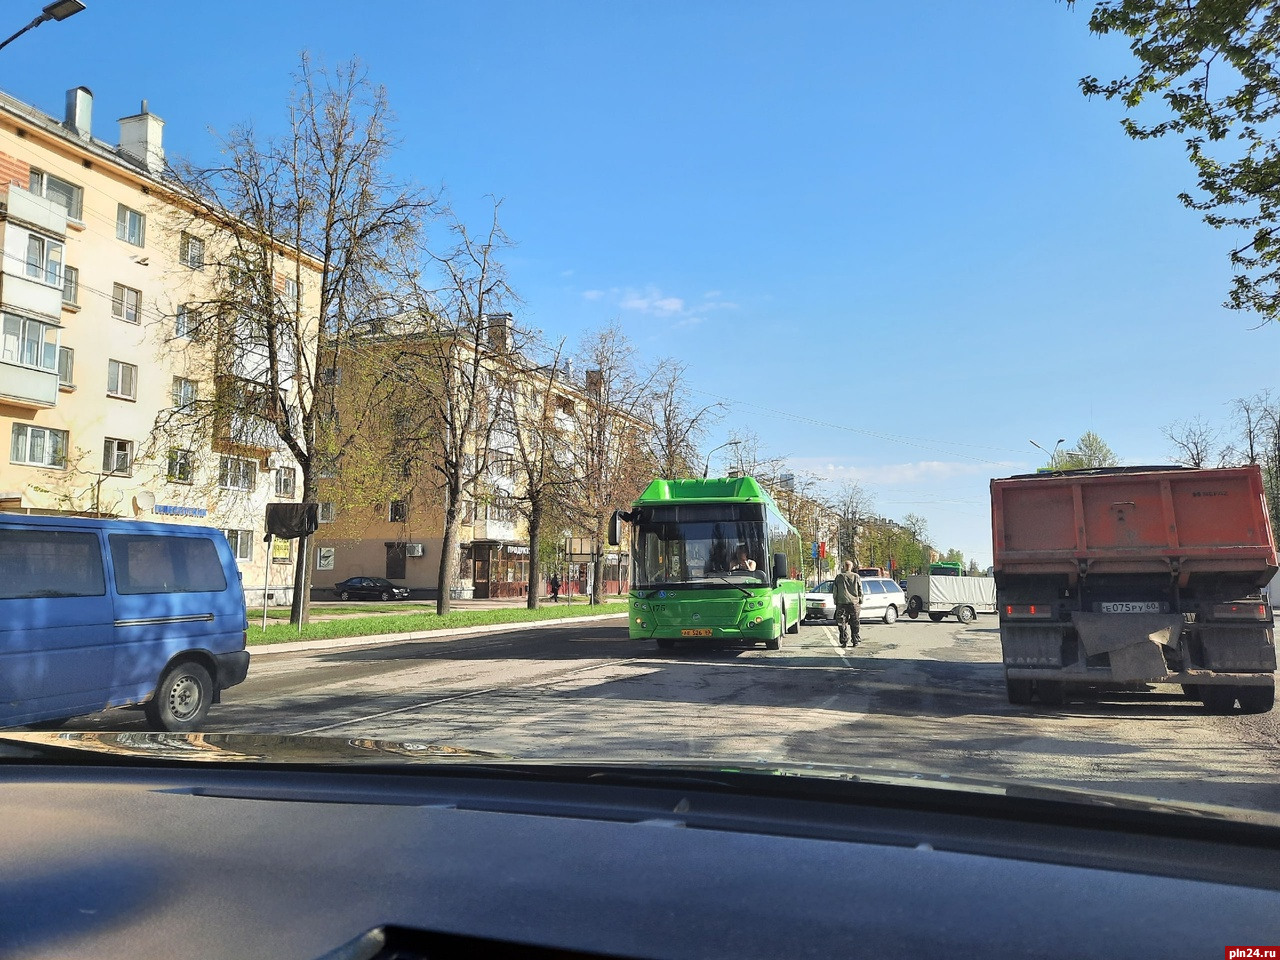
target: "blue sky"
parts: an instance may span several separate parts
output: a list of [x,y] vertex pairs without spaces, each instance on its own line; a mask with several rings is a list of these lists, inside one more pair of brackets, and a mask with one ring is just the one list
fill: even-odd
[[[66,89],[83,83],[95,91],[95,134],[113,139],[115,118],[136,112],[141,98],[164,120],[167,150],[208,159],[216,132],[249,120],[265,131],[278,124],[300,50],[331,62],[358,55],[388,91],[403,138],[396,169],[428,186],[443,185],[463,215],[483,218],[488,193],[504,198],[504,226],[518,245],[507,258],[526,324],[572,339],[616,317],[647,357],[678,356],[700,397],[733,401],[711,444],[738,428],[755,429],[768,451],[833,480],[859,478],[886,517],[923,514],[935,543],[990,563],[989,478],[1032,469],[1043,461],[1027,440],[1047,445],[1095,429],[1126,463],[1167,462],[1170,452],[1160,427],[1198,414],[1225,421],[1227,401],[1272,385],[1276,331],[1220,307],[1230,280],[1225,241],[1175,200],[1194,181],[1177,143],[1132,143],[1121,133],[1117,106],[1084,100],[1076,88],[1081,75],[1113,76],[1131,65],[1123,43],[1088,35],[1086,10],[1044,0],[887,4],[876,2],[474,2],[396,4],[394,20],[352,3],[221,0],[216,4],[89,0],[84,14],[34,30],[3,51],[3,89],[58,116]],[[37,11],[7,4],[13,30]]]

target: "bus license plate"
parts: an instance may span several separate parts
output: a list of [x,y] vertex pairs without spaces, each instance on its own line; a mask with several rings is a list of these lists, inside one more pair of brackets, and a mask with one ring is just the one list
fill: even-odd
[[1158,601],[1147,601],[1145,602],[1103,602],[1099,604],[1100,612],[1105,613],[1162,613],[1162,603]]
[[698,637],[711,636],[713,632],[710,628],[701,628],[699,629],[681,629],[681,637]]

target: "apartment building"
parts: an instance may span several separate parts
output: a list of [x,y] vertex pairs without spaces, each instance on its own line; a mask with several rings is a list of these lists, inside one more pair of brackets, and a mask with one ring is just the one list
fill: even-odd
[[[387,366],[413,350],[420,335],[383,332],[369,338],[362,350],[348,348],[346,365],[332,368],[338,420],[361,422],[361,432],[375,440],[355,456],[366,460],[357,477],[339,460],[321,482],[320,520],[312,582],[313,598],[331,599],[334,585],[351,577],[381,577],[410,588],[415,598],[436,598],[443,549],[444,495],[430,461],[430,443],[414,451],[397,435],[406,429],[405,416],[419,407],[409,386],[402,395],[379,403],[374,411],[356,407],[370,402],[359,381],[384,377]],[[561,371],[556,375],[508,349],[481,357],[489,383],[490,403],[508,409],[488,436],[489,466],[462,507],[457,578],[451,589],[455,597],[483,599],[526,596],[531,562],[527,524],[515,504],[523,493],[514,429],[537,429],[560,438],[556,454],[567,471],[575,451],[576,411],[592,403],[592,371],[578,379]],[[405,456],[403,470],[382,471],[371,503],[350,496],[354,490],[370,490],[368,462],[380,449],[390,457]],[[589,575],[588,565],[561,558],[559,566],[565,593],[586,593]],[[627,560],[614,549],[607,568],[608,589],[617,590],[626,579]],[[510,338],[511,316],[490,317],[499,337]],[[430,432],[431,424],[413,423],[409,433]],[[560,529],[543,529],[544,540],[560,539]],[[430,380],[429,374],[414,379],[417,390]],[[455,348],[469,355],[474,346],[462,342]],[[428,349],[427,356],[439,355],[439,349]]]
[[[268,501],[294,499],[301,493],[297,464],[268,429],[247,439],[240,423],[178,445],[157,428],[171,412],[215,394],[208,344],[197,336],[190,304],[200,300],[211,282],[204,249],[217,241],[220,227],[191,213],[165,176],[164,122],[146,109],[119,120],[111,142],[94,135],[92,92],[80,86],[66,93],[64,116],[59,120],[0,92],[0,430],[9,454],[0,458],[0,510],[26,513],[101,515],[213,526],[224,530],[237,555],[249,602],[288,602],[294,577],[292,542],[276,542],[267,556],[263,520]],[[307,286],[279,276],[278,286],[292,284],[302,312],[310,308]]]

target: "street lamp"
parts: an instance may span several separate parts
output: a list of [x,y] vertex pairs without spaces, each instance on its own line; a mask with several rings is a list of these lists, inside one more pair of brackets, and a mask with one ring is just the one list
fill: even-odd
[[709,451],[704,465],[704,469],[702,479],[707,479],[709,471],[709,464],[711,456],[716,452],[729,446],[738,446],[742,441],[737,439],[733,439]]
[[1058,440],[1052,452],[1048,451],[1034,440],[1028,440],[1032,445],[1043,452],[1049,455],[1049,466],[1052,467],[1059,447],[1065,442],[1065,438]]
[[45,22],[52,21],[61,21],[85,9],[85,4],[80,0],[54,0],[44,6],[41,14],[34,19],[20,30],[0,43],[0,49],[12,42],[23,34]]

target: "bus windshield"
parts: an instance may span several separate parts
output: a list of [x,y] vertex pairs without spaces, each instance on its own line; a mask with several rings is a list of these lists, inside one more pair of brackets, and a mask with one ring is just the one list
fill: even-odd
[[769,580],[768,535],[762,504],[716,504],[698,503],[645,506],[633,532],[634,587],[641,589],[674,584],[693,587],[723,586],[726,581],[735,584],[758,584]]

